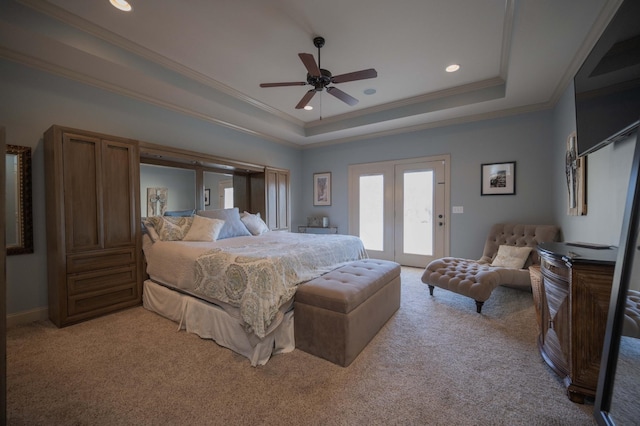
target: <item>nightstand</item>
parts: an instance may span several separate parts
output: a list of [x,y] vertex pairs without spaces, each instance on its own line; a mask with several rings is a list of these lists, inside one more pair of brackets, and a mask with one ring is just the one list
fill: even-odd
[[321,234],[338,234],[338,227],[336,226],[325,227],[305,226],[298,226],[298,233]]

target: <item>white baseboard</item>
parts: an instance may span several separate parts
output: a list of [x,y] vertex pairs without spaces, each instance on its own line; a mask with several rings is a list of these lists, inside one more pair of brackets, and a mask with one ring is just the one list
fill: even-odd
[[48,319],[48,308],[39,308],[31,310],[13,314],[9,314],[6,319],[8,328],[19,325],[26,324],[42,320]]

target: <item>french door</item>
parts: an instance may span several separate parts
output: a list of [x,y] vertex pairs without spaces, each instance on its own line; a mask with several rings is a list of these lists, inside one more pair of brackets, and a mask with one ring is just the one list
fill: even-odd
[[441,156],[415,159],[355,165],[349,167],[349,233],[360,237],[363,241],[370,257],[395,261],[403,265],[423,267],[431,260],[445,256],[448,251],[448,223],[446,215],[449,203],[447,177],[449,156]]

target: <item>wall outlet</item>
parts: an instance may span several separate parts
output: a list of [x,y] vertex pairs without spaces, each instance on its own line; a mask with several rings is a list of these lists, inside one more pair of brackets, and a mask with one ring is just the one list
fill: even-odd
[[453,206],[452,209],[452,213],[457,214],[459,214],[463,213],[463,206]]

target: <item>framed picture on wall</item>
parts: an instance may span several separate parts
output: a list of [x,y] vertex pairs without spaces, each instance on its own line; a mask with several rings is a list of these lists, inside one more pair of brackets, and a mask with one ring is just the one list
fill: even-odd
[[210,206],[210,189],[205,189],[204,192],[204,205],[206,206]]
[[511,162],[493,163],[481,164],[481,195],[514,195],[516,192],[515,182],[516,178],[515,171],[516,161]]
[[313,186],[314,206],[327,206],[331,205],[331,172],[326,172],[324,173],[315,173],[313,180]]

